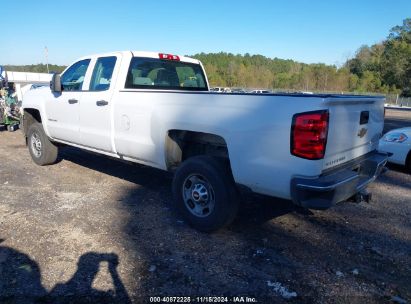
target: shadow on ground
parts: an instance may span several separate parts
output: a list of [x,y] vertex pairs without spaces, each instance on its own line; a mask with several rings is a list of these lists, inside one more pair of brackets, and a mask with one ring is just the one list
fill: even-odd
[[406,174],[411,174],[411,172],[407,171],[406,167],[405,166],[389,163],[387,165],[388,169],[394,171]]
[[[49,293],[42,285],[41,280],[41,272],[38,264],[27,255],[12,248],[0,245],[0,302],[3,303],[130,303],[129,297],[117,272],[118,260],[118,256],[112,253],[106,254],[91,252],[82,255],[79,259],[76,272],[68,282],[56,285]],[[104,262],[108,263],[108,268],[113,282],[114,290],[106,291],[102,291],[92,288],[93,281],[100,269],[100,264]],[[4,241],[0,239],[0,243]]]

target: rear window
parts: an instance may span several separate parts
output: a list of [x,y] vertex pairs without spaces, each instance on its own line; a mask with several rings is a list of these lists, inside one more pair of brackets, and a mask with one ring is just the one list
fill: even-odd
[[184,62],[167,60],[163,60],[152,58],[148,58],[134,57],[131,61],[125,85],[125,88],[134,89],[151,89],[174,90],[203,91],[207,91],[207,86],[202,68],[199,64],[188,63]]

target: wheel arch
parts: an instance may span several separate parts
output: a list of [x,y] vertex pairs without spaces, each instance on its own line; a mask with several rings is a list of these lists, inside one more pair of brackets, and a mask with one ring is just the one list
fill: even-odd
[[29,128],[31,124],[35,122],[42,123],[42,119],[41,114],[39,110],[34,108],[25,108],[23,113],[23,131],[26,136]]
[[185,160],[193,156],[206,155],[225,159],[230,162],[227,142],[222,136],[215,134],[185,130],[175,129],[167,131],[165,146],[165,162],[168,171],[173,171]]

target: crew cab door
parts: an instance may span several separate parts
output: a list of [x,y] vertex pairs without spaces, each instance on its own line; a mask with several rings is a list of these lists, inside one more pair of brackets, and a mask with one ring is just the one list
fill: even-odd
[[62,93],[55,93],[52,98],[45,101],[46,105],[45,109],[47,118],[47,122],[49,134],[52,138],[78,144],[80,139],[79,130],[79,108],[84,81],[91,59],[84,59],[75,63],[65,70],[61,77],[62,89]]
[[96,149],[109,152],[114,152],[112,141],[112,126],[111,111],[112,107],[111,98],[114,91],[114,80],[120,65],[121,58],[120,55],[114,55],[112,56],[100,57],[95,59],[92,64],[93,70],[89,83],[87,91],[82,92],[80,108],[80,145],[87,146]]

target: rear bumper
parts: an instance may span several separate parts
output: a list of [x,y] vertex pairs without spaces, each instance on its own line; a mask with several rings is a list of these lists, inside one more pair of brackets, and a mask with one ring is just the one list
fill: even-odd
[[316,178],[300,177],[293,178],[291,182],[291,195],[294,203],[301,206],[312,209],[326,209],[337,203],[348,199],[365,188],[378,177],[382,173],[386,171],[385,166],[388,156],[387,154],[381,153],[374,151],[342,167],[320,176]]

